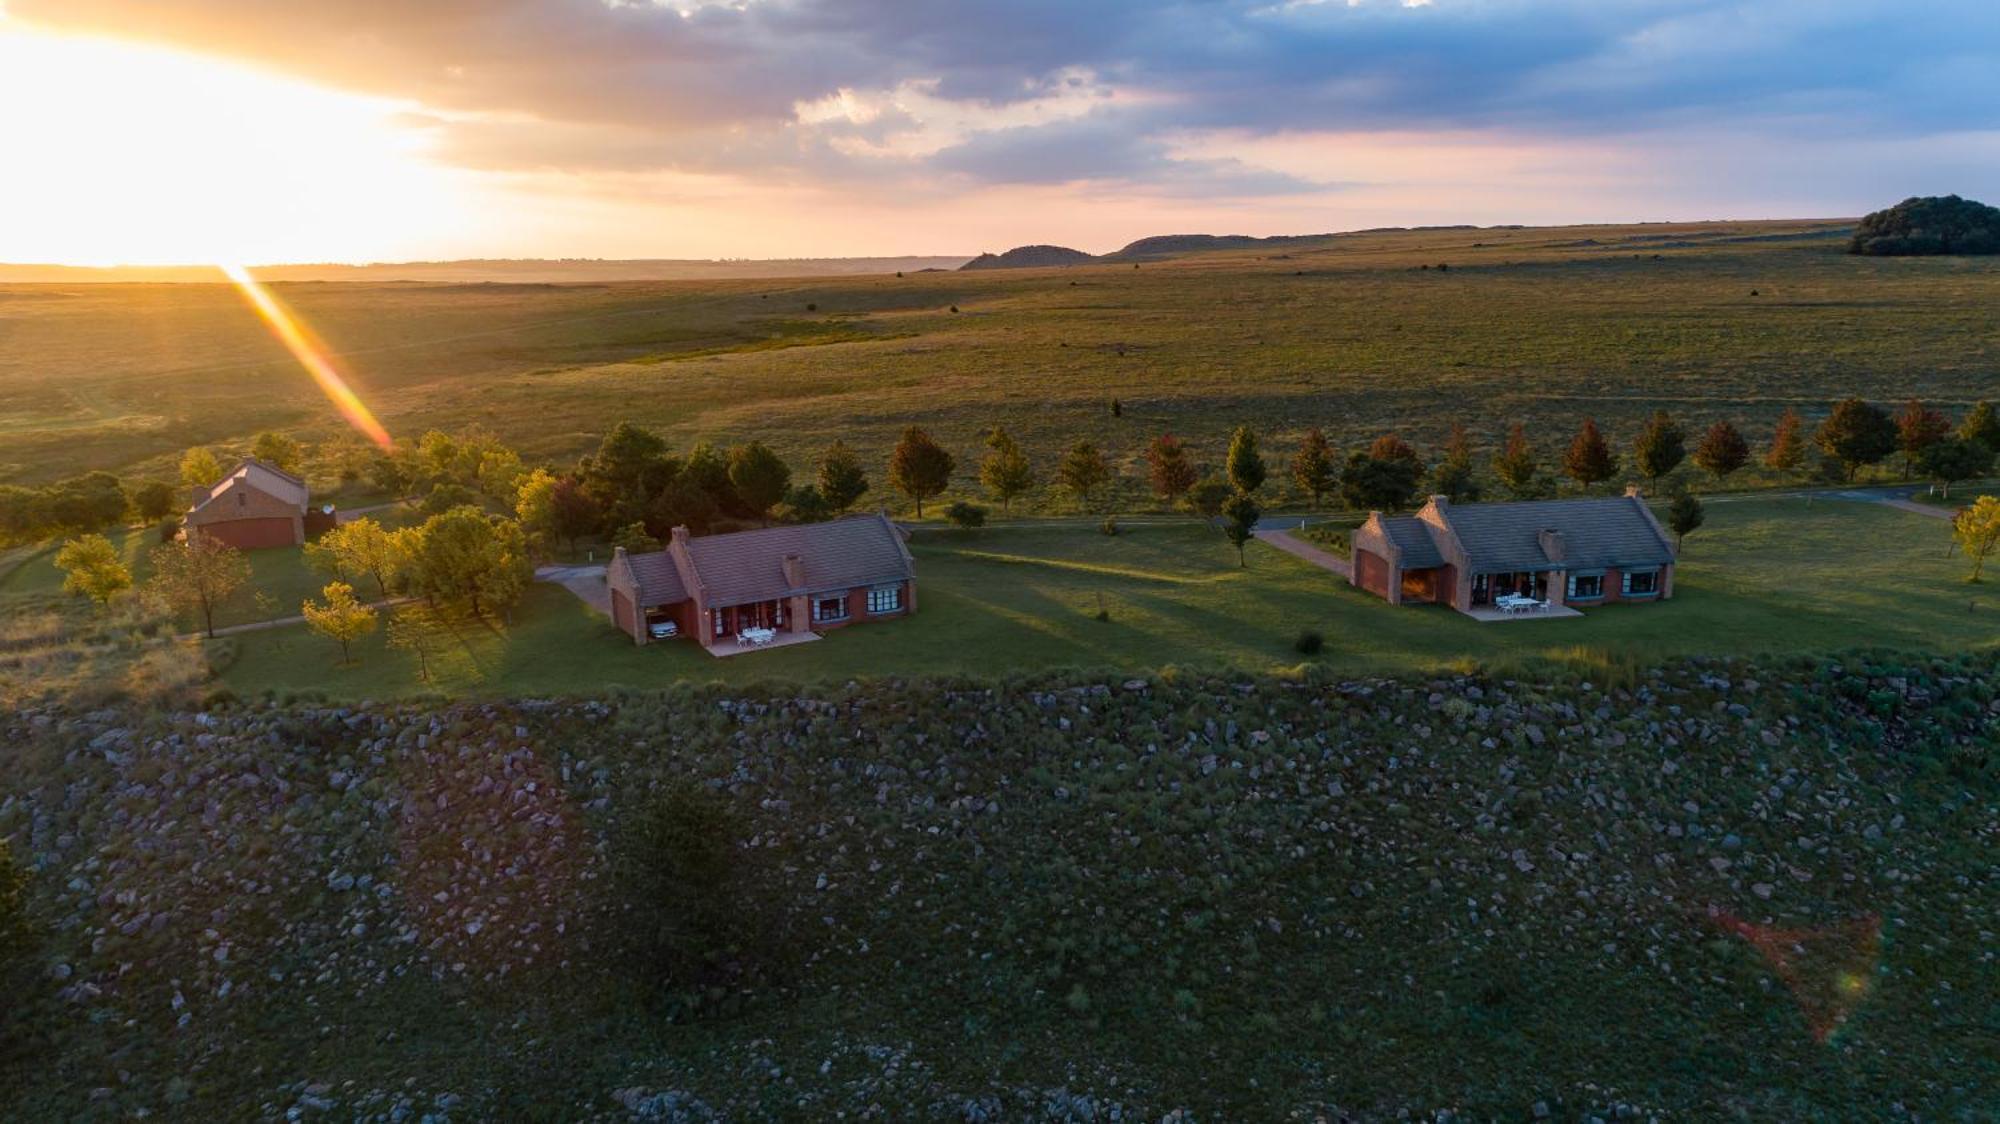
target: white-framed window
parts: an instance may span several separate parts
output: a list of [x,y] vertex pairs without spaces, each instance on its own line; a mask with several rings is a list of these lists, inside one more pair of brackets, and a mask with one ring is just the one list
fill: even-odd
[[846,596],[844,594],[828,597],[815,597],[812,603],[812,614],[814,622],[826,622],[844,620],[848,615],[848,601]]
[[1645,596],[1659,593],[1660,570],[1624,571],[1622,591],[1625,596]]
[[1575,600],[1589,600],[1602,598],[1604,594],[1604,575],[1600,573],[1574,573],[1569,575],[1567,586],[1567,598]]
[[897,612],[902,608],[901,597],[902,591],[900,585],[874,587],[868,591],[867,600],[868,613],[879,614]]

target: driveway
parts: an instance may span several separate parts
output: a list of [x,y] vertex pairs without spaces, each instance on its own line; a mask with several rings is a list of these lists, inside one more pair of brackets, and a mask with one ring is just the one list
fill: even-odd
[[1283,530],[1260,530],[1255,535],[1256,540],[1265,543],[1348,580],[1352,580],[1352,569],[1349,561]]
[[611,615],[610,597],[605,575],[607,567],[603,564],[559,565],[539,566],[535,572],[535,580],[563,586],[596,612],[609,619]]

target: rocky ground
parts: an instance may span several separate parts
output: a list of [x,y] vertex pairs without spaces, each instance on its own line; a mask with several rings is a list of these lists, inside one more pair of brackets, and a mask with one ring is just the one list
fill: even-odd
[[[234,706],[209,712],[27,710],[0,719],[0,833],[31,877],[34,985],[12,1000],[0,1116],[15,1118],[1148,1120],[1823,1118],[1991,1119],[2000,1098],[2000,894],[1993,855],[2000,830],[2000,677],[1990,660],[1859,656],[1829,663],[1688,662],[1595,684],[1574,673],[1535,683],[1467,678],[1364,682],[1191,678],[859,685],[823,693],[709,691],[436,708]],[[730,812],[731,900],[756,931],[732,935],[727,978],[661,991],[624,951],[636,908],[618,889],[620,827],[660,792],[690,782]]]

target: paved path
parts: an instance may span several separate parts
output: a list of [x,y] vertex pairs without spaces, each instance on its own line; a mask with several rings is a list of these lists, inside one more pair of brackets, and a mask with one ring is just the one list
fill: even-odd
[[535,572],[535,580],[562,585],[591,608],[608,619],[611,615],[610,596],[605,577],[607,566],[602,564],[560,565],[551,564],[538,567]]
[[1343,578],[1351,580],[1352,573],[1349,561],[1284,531],[1276,530],[1259,530],[1256,535],[1256,539],[1293,555],[1311,564],[1330,571]]

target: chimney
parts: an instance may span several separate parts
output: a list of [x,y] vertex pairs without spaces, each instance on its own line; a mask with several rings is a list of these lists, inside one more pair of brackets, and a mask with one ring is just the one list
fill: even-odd
[[613,556],[613,561],[623,560],[628,558],[628,553],[625,547],[621,545],[614,547]]
[[679,525],[672,528],[671,533],[671,542],[685,546],[690,537],[688,528],[684,525]]
[[1637,499],[1643,499],[1643,493],[1640,486],[1634,484],[1627,486],[1624,493],[1626,497]]
[[1544,529],[1538,533],[1538,543],[1546,558],[1552,562],[1564,562],[1566,552],[1564,539],[1560,530]]
[[803,588],[805,581],[803,566],[803,561],[800,555],[794,553],[785,555],[782,560],[782,567],[784,578],[788,588],[795,589]]

